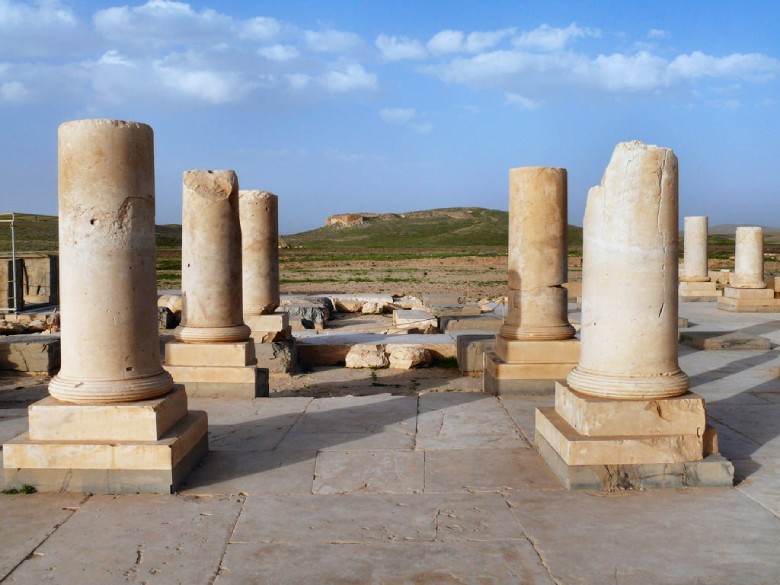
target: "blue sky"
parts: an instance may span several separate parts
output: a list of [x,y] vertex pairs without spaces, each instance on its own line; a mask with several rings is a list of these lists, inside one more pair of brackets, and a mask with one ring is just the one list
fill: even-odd
[[122,0],[0,1],[0,210],[56,214],[56,129],[61,122],[83,118],[113,118],[146,122],[155,130],[157,223],[181,223],[181,173],[187,169],[228,168],[237,171],[241,188],[269,190],[280,197],[280,232],[292,233],[321,226],[329,214],[352,212],[399,212],[461,205],[507,209],[509,168],[524,166],[559,166],[569,170],[569,222],[581,226],[587,189],[599,181],[616,143],[631,139],[673,148],[680,161],[680,215],[710,215],[710,225],[729,223],[780,226],[780,2],[507,1],[471,2],[453,0],[176,2],[161,0],[123,4]]

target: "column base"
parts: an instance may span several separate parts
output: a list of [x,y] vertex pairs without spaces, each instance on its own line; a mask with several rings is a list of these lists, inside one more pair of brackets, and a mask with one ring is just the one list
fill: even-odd
[[274,313],[262,315],[244,315],[244,323],[251,328],[251,336],[255,344],[268,343],[290,339],[292,335],[289,320],[289,314],[285,311],[278,311]]
[[536,409],[536,444],[545,460],[566,488],[635,489],[650,487],[731,486],[733,482],[733,466],[718,454],[716,429],[706,426],[703,398],[693,393],[666,399],[614,400],[589,396],[574,391],[563,384],[556,384],[556,407]]
[[579,340],[575,339],[551,341],[523,341],[507,340],[499,336],[496,339],[496,350],[484,352],[483,383],[483,391],[496,395],[526,395],[553,394],[556,381],[563,381],[579,359]]
[[168,342],[165,346],[165,364],[180,366],[221,366],[219,367],[253,365],[256,361],[254,349],[254,343],[250,340],[245,341],[218,343],[186,343],[179,341]]
[[269,396],[268,370],[264,368],[259,368],[254,365],[240,366],[201,366],[175,365],[165,363],[164,367],[172,376],[177,383],[184,385],[187,395],[191,397],[223,398],[230,399],[251,399],[259,397],[265,397]]
[[780,312],[780,299],[775,299],[774,289],[764,288],[760,289],[738,288],[727,286],[723,291],[723,296],[718,299],[717,308],[726,311],[741,313],[771,313]]
[[65,403],[49,397],[30,406],[29,431],[3,445],[3,460],[6,488],[17,488],[27,483],[42,492],[140,493],[172,493],[208,451],[208,426],[206,412],[187,410],[186,396],[182,387],[175,387],[168,395],[160,398],[132,403],[82,406]]
[[691,302],[694,301],[714,301],[722,296],[722,291],[717,289],[717,283],[710,281],[680,281],[679,286],[678,293],[680,300]]

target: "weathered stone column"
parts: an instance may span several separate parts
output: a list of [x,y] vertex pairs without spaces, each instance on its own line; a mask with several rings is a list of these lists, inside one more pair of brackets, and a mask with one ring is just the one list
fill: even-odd
[[278,215],[278,197],[272,193],[256,190],[240,190],[239,195],[239,211],[242,237],[243,287],[243,317],[272,314],[280,304],[279,289]]
[[708,256],[707,252],[708,216],[689,216],[684,218],[684,258],[683,275],[680,280],[686,282],[707,282],[711,280],[708,274]]
[[599,186],[589,190],[584,222],[583,241],[583,298],[580,360],[563,384],[556,384],[554,408],[536,409],[536,443],[543,457],[567,488],[578,487],[621,489],[699,485],[732,485],[733,466],[717,454],[716,431],[707,425],[703,398],[688,391],[689,379],[679,368],[677,355],[678,213],[678,161],[671,149],[630,142],[617,145]]
[[62,368],[49,385],[51,395],[29,406],[29,431],[2,446],[6,487],[30,484],[40,491],[114,493],[170,493],[208,452],[208,426],[206,412],[188,411],[186,394],[161,367],[156,312],[156,274],[153,133],[148,125],[114,120],[81,120],[62,124],[59,129],[59,233],[61,286]]
[[672,150],[631,142],[617,145],[600,185],[590,189],[585,213],[583,237],[583,295],[581,340],[582,344],[579,364],[568,376],[569,387],[587,394],[615,398],[662,398],[684,394],[688,388],[688,378],[679,368],[677,355],[678,213],[677,184],[677,159]]
[[62,401],[95,403],[124,402],[153,398],[170,391],[173,381],[160,365],[156,304],[155,200],[153,130],[145,124],[113,120],[91,119],[64,123],[58,128],[59,192],[60,286],[62,334],[61,347],[62,370],[50,381],[49,390],[52,396]]
[[509,236],[508,260],[509,304],[507,321],[498,334],[506,339],[547,340],[570,339],[576,332],[567,317],[567,291],[563,286],[567,279],[567,173],[565,169],[546,167],[526,167],[510,169]]
[[764,279],[763,236],[763,229],[759,227],[738,227],[736,231],[735,252],[735,269],[729,280],[729,287],[745,289],[762,289],[766,287]]
[[256,367],[257,361],[249,327],[243,322],[242,267],[242,239],[239,215],[238,178],[233,170],[195,170],[185,172],[183,178],[182,264],[182,323],[174,332],[176,340],[165,345],[165,368],[176,382],[185,385],[187,395],[232,398],[253,398],[268,394],[268,370]]
[[233,170],[194,170],[183,173],[182,259],[182,278],[183,300],[181,326],[175,330],[175,339],[188,343],[244,341],[250,337],[250,328],[243,323],[242,306],[242,256],[238,201],[238,178]]
[[579,358],[579,341],[574,339],[575,331],[567,317],[567,289],[563,286],[567,278],[567,173],[565,169],[546,167],[524,167],[510,169],[508,274],[508,317],[497,334],[495,352],[484,353],[483,390],[495,394],[552,392],[556,380],[563,380]]

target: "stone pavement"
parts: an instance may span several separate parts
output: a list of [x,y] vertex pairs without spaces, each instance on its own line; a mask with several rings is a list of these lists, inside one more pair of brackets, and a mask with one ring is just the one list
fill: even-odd
[[[276,396],[250,401],[191,399],[191,408],[209,412],[211,453],[178,494],[117,496],[70,494],[0,495],[0,578],[3,583],[294,584],[308,583],[371,584],[766,584],[780,583],[780,380],[772,370],[780,365],[778,350],[706,351],[680,346],[681,366],[691,377],[693,389],[706,397],[711,422],[718,428],[722,452],[735,463],[738,484],[733,488],[608,492],[563,490],[532,446],[534,407],[552,404],[552,397],[496,397],[479,394],[480,379],[461,377],[451,369],[420,372],[319,370],[290,379]],[[692,331],[740,331],[769,338],[775,348],[780,344],[780,316],[722,312],[712,303],[682,303],[679,315],[689,318]],[[45,379],[5,379],[0,392],[0,439],[5,441],[26,429],[26,405],[45,395]]]

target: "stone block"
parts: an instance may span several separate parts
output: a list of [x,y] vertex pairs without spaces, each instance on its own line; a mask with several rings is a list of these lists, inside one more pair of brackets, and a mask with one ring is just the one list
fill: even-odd
[[687,328],[689,325],[689,319],[687,318],[682,317],[678,317],[678,328]]
[[165,364],[173,366],[246,366],[255,364],[254,343],[250,341],[210,343],[186,343],[174,341],[165,345]]
[[297,363],[297,345],[295,339],[288,339],[266,343],[255,343],[255,353],[258,367],[268,369],[270,374],[292,374],[295,370]]
[[389,355],[389,367],[396,369],[411,369],[419,366],[426,367],[432,363],[433,359],[430,353],[427,349],[416,345],[396,344],[390,344],[385,347]]
[[661,488],[706,487],[733,487],[734,467],[728,460],[717,454],[709,455],[699,461],[671,463],[620,464],[604,465],[567,465],[544,438],[537,431],[535,442],[541,456],[566,489],[596,489],[608,491]]
[[748,299],[765,300],[774,298],[774,290],[769,288],[758,289],[740,288],[726,287],[723,291],[723,296],[727,298],[738,299]]
[[173,312],[169,308],[165,307],[157,307],[158,321],[158,328],[161,330],[174,329],[178,324],[177,320]]
[[494,352],[488,351],[484,353],[483,391],[495,395],[549,395],[554,392],[555,382],[559,380],[564,380],[576,363],[506,363]]
[[329,306],[332,303],[327,299],[310,299],[295,299],[282,301],[284,311],[288,313],[290,324],[293,330],[312,329],[316,329],[320,330],[324,328],[326,323],[330,319],[331,311]]
[[722,295],[722,291],[718,289],[716,281],[702,282],[693,282],[681,281],[679,284],[678,294],[680,299],[688,302],[703,301],[714,301]]
[[441,317],[439,321],[439,329],[444,332],[461,331],[498,331],[504,322],[503,318],[491,315],[481,315],[477,316],[467,315],[459,315],[455,316],[449,316]]
[[536,433],[545,439],[567,465],[609,465],[659,463],[682,463],[702,460],[704,455],[703,429],[698,430],[701,434],[646,435],[610,436],[586,436],[579,433],[570,425],[552,408],[537,408],[535,422]]
[[535,340],[512,340],[497,336],[496,341],[496,354],[504,361],[508,363],[551,364],[577,364],[580,356],[580,339],[533,341]]
[[189,397],[201,397],[250,399],[269,395],[268,376],[268,370],[251,365],[243,366],[181,366],[164,364],[164,368],[170,373],[176,383],[183,384]]
[[427,310],[435,316],[439,318],[451,316],[460,316],[469,315],[476,316],[481,315],[482,311],[478,303],[469,303],[467,304],[450,305],[438,304],[430,305],[426,306]]
[[252,335],[256,342],[261,343],[264,336],[270,332],[288,332],[290,327],[289,318],[289,314],[285,311],[278,311],[274,313],[263,315],[244,315],[243,319],[246,325],[250,327]]
[[356,344],[350,348],[345,357],[345,366],[348,368],[386,368],[389,364],[389,360],[383,344]]
[[690,392],[680,396],[663,399],[613,400],[590,396],[576,392],[564,384],[556,383],[555,394],[555,411],[579,434],[587,436],[604,436],[617,437],[633,435],[669,435],[702,434],[706,426],[706,418],[704,400],[701,396]]
[[427,307],[430,307],[434,305],[459,305],[467,303],[465,295],[451,294],[442,294],[424,293],[422,296],[422,304]]
[[483,354],[487,351],[493,351],[495,347],[495,342],[496,336],[488,334],[468,334],[464,335],[458,335],[456,340],[457,354],[457,361],[459,369],[463,372],[481,372],[484,368]]
[[771,349],[771,343],[769,339],[757,336],[746,334],[739,331],[725,332],[688,331],[680,333],[680,341],[685,344],[698,349],[710,351],[715,350],[767,350]]
[[187,397],[183,387],[176,385],[171,392],[159,398],[128,403],[100,405],[76,404],[63,402],[49,396],[29,406],[29,439],[36,442],[57,441],[85,441],[89,442],[136,441],[157,441],[187,414]]
[[393,327],[400,329],[424,329],[431,326],[438,328],[438,321],[434,315],[427,311],[411,309],[406,310],[393,310]]
[[206,412],[192,411],[184,416],[157,441],[135,441],[111,442],[63,440],[54,442],[34,441],[25,433],[2,446],[6,488],[18,487],[23,484],[32,485],[42,492],[133,493],[139,492],[172,493],[187,475],[208,452],[208,425]]
[[60,369],[60,334],[44,334],[42,335],[17,335],[0,337],[0,370],[7,370],[31,373],[54,374]]

